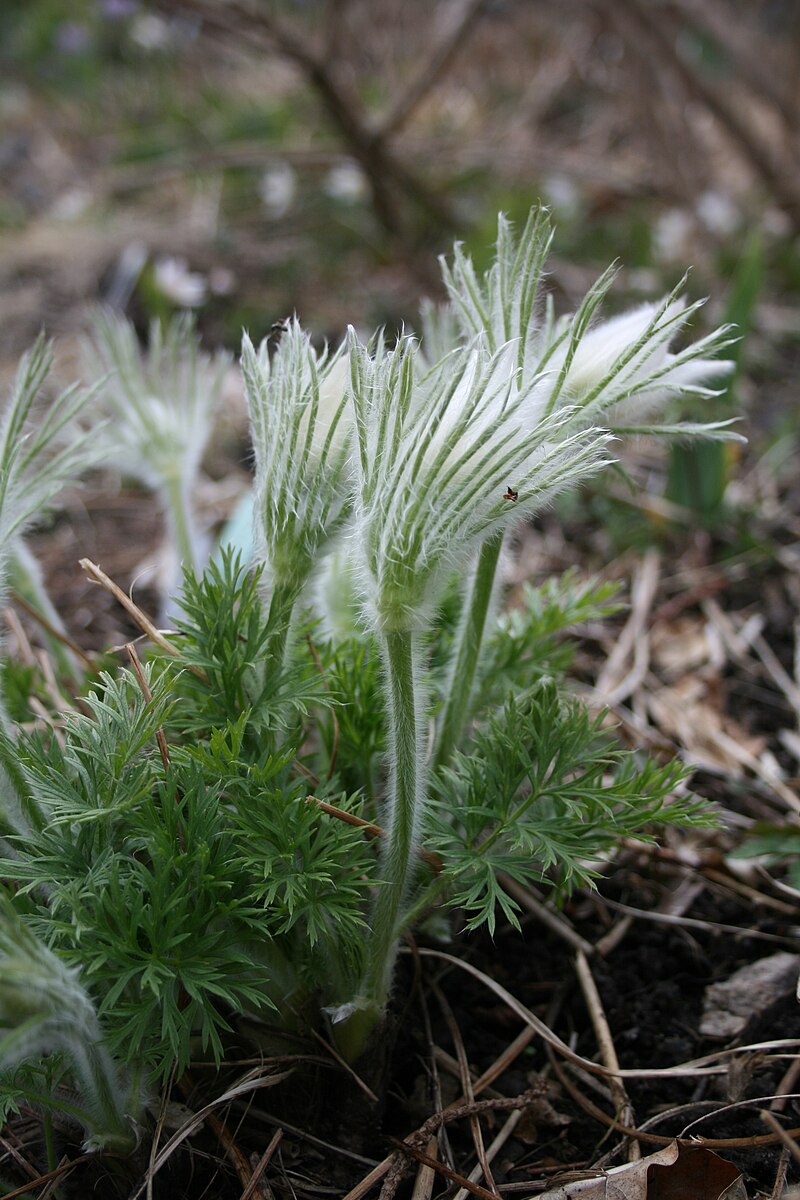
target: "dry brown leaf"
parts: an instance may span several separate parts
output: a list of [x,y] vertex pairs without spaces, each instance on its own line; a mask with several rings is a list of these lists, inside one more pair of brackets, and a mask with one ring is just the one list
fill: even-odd
[[735,1166],[708,1149],[688,1143],[674,1143],[638,1161],[610,1170],[595,1178],[582,1180],[544,1193],[538,1200],[571,1200],[578,1197],[582,1200],[748,1200],[741,1174]]
[[707,619],[694,616],[683,616],[671,621],[662,621],[654,625],[650,633],[651,655],[653,664],[668,678],[677,678],[710,663],[716,666],[713,647],[709,640]]
[[648,695],[647,702],[654,722],[661,731],[677,740],[685,750],[689,759],[697,765],[725,771],[734,776],[741,775],[745,761],[757,757],[764,750],[764,740],[748,735],[745,730],[720,710],[713,688],[698,675],[688,675],[671,687],[663,687]]

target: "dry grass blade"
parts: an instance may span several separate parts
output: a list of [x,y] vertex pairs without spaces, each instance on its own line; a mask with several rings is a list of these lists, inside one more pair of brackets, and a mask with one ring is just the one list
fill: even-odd
[[419,949],[420,956],[444,961],[465,972],[481,982],[496,995],[549,1045],[570,1062],[593,1075],[621,1078],[663,1078],[683,1076],[688,1077],[725,1073],[727,1069],[723,1061],[731,1055],[768,1050],[781,1051],[800,1046],[800,1039],[791,1038],[755,1043],[719,1051],[715,1053],[669,1067],[611,1070],[576,1053],[543,1022],[537,1017],[500,984],[468,962],[460,960],[445,952],[432,949]]
[[776,1093],[770,1104],[770,1111],[774,1113],[783,1111],[790,1096],[794,1091],[800,1077],[800,1055],[792,1061],[776,1087]]
[[656,923],[723,932],[739,935],[745,934],[749,937],[794,948],[797,941],[789,937],[753,929],[669,913],[642,909],[603,897],[602,903],[613,910],[635,918]]
[[37,1177],[29,1183],[23,1185],[4,1194],[4,1200],[17,1200],[17,1198],[29,1196],[31,1188],[46,1184],[53,1180],[58,1180],[78,1166],[84,1163],[95,1160],[100,1156],[94,1153],[86,1153],[76,1158],[59,1164],[55,1169]]
[[[133,643],[127,643],[125,647],[131,662],[132,667],[143,695],[148,704],[152,703],[153,698],[137,652]],[[160,726],[156,732],[156,739],[162,763],[167,772],[170,767],[170,757],[164,729]]]
[[[423,1163],[419,1167],[412,1192],[411,1200],[430,1200],[436,1176],[434,1168]],[[426,1154],[432,1161],[436,1159],[437,1149],[437,1139],[433,1136],[429,1139],[426,1149]]]
[[800,720],[800,688],[783,667],[778,657],[760,633],[752,641],[753,648],[767,671],[794,711],[799,722]]
[[306,803],[315,805],[323,812],[345,823],[362,829],[371,836],[381,838],[385,837],[385,830],[380,826],[320,799],[310,794],[306,799]]
[[393,1152],[378,1164],[352,1189],[346,1195],[342,1200],[361,1200],[376,1185],[386,1176],[395,1161],[396,1156]]
[[783,1146],[776,1171],[775,1181],[768,1200],[778,1200],[785,1195],[786,1177],[791,1155],[787,1149]]
[[[180,651],[172,644],[146,615],[118,585],[96,564],[87,558],[82,558],[79,564],[86,575],[94,582],[100,585],[112,595],[150,640],[168,655],[177,659],[182,659]],[[186,663],[187,669],[200,678],[207,682],[207,677],[201,669]]]
[[529,1044],[536,1032],[530,1027],[526,1026],[509,1045],[506,1049],[473,1083],[473,1093],[478,1095],[492,1084],[513,1063]]
[[160,1104],[154,1132],[150,1148],[147,1177],[147,1200],[152,1200],[154,1172],[153,1167],[164,1126],[166,1121],[172,1088],[174,1084],[176,1065],[173,1063],[168,1086],[164,1089]]
[[[314,804],[323,812],[345,823],[362,829],[365,833],[377,838],[382,838],[386,837],[386,831],[380,826],[318,798],[310,794],[306,799],[306,803]],[[428,864],[437,874],[441,872],[442,864],[438,856],[420,848],[418,852],[420,858]]]
[[[50,1198],[57,1194],[60,1183],[58,1178],[54,1178],[45,1186],[40,1195],[39,1200],[50,1200]],[[67,1155],[63,1155],[58,1165],[60,1167],[69,1165],[69,1160]]]
[[310,1032],[314,1038],[352,1079],[364,1093],[370,1101],[377,1105],[379,1104],[379,1098],[375,1093],[346,1060],[336,1051],[335,1047],[312,1028]]
[[[475,1095],[470,1073],[469,1064],[460,1029],[450,1006],[438,985],[432,982],[431,988],[438,1002],[451,1035],[456,1052],[463,1093],[468,1104],[474,1104]],[[486,1154],[480,1123],[477,1115],[473,1113],[469,1118],[470,1127],[476,1154],[483,1176],[490,1191],[496,1194],[496,1188]]]
[[31,1179],[38,1180],[39,1174],[35,1168],[6,1137],[0,1135],[0,1145],[5,1149],[6,1153],[17,1165],[23,1172],[29,1175]]
[[393,1140],[402,1152],[409,1155],[435,1172],[444,1176],[452,1182],[459,1184],[466,1191],[485,1200],[497,1200],[497,1193],[486,1189],[464,1177],[448,1167],[427,1155],[422,1151],[404,1142]]
[[17,643],[16,652],[23,664],[29,667],[35,667],[37,662],[31,645],[27,635],[16,613],[10,608],[6,608],[3,614],[6,625]]
[[[519,1109],[510,1114],[494,1139],[486,1150],[486,1158],[491,1163],[512,1135],[524,1112],[523,1108]],[[462,1188],[454,1195],[453,1200],[466,1200],[468,1193],[467,1189]],[[469,1175],[470,1182],[477,1182],[481,1169],[479,1164]]]
[[[631,1103],[619,1074],[620,1066],[611,1032],[597,987],[585,955],[579,950],[575,961],[576,971],[604,1063],[612,1074],[609,1085],[621,1121],[628,1127],[635,1127],[635,1121]],[[631,1157],[636,1158],[642,1157],[637,1142],[631,1146]]]
[[523,886],[504,874],[500,874],[498,878],[504,890],[523,908],[537,918],[547,928],[555,933],[575,949],[591,957],[595,952],[595,947],[580,935],[564,917],[550,909],[538,899],[530,888]]
[[53,662],[46,650],[40,649],[37,655],[37,660],[42,672],[46,691],[57,713],[63,713],[75,707],[74,703],[65,696],[56,678]]
[[88,654],[67,635],[60,630],[16,591],[12,589],[10,594],[14,604],[21,609],[46,632],[48,636],[65,646],[74,656],[80,660],[88,671],[96,671],[96,665],[93,658]]
[[[193,1114],[171,1137],[151,1164],[148,1173],[149,1179],[159,1171],[181,1143],[191,1136],[215,1109],[255,1090],[276,1086],[291,1075],[293,1071],[289,1070],[265,1076],[259,1071],[249,1073],[237,1084]],[[147,1188],[147,1180],[131,1195],[130,1200],[137,1200]]]
[[[597,680],[594,691],[596,699],[609,706],[620,703],[631,695],[645,679],[649,665],[649,649],[646,633],[647,622],[656,594],[660,568],[660,558],[656,551],[650,550],[645,555],[636,573],[632,588],[631,614]],[[633,661],[629,669],[625,671],[625,665],[632,655]]]
[[250,1180],[242,1194],[240,1200],[252,1200],[259,1186],[265,1170],[272,1158],[283,1136],[283,1130],[279,1128],[273,1136],[264,1152],[253,1170]]

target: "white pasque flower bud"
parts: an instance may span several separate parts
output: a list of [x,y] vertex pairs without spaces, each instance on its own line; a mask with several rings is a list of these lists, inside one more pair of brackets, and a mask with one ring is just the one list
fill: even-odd
[[[705,385],[711,380],[724,378],[733,369],[733,362],[712,356],[731,341],[729,326],[720,328],[675,354],[668,348],[702,302],[687,305],[673,294],[659,303],[648,303],[590,327],[575,343],[572,354],[568,338],[547,358],[547,374],[538,388],[537,405],[541,412],[553,410],[553,391],[557,391],[557,405],[575,406],[576,418],[600,422],[616,430],[654,421],[651,432],[658,432],[665,406],[674,398],[688,394],[699,398],[715,398],[720,392]],[[708,433],[724,426],[709,424]]]
[[486,537],[540,508],[565,486],[596,471],[608,460],[604,450],[610,436],[595,428],[566,432],[569,409],[534,422],[530,413],[531,389],[520,389],[516,346],[512,343],[491,354],[479,341],[470,348],[455,351],[420,378],[415,370],[416,344],[407,338],[393,351],[380,350],[373,358],[350,331],[354,414],[358,440],[356,522],[368,619],[382,632],[411,631],[424,627],[450,571],[465,566],[470,555]]
[[687,304],[679,297],[686,278],[658,304],[645,304],[604,322],[595,320],[617,272],[611,267],[593,284],[573,315],[554,320],[551,299],[543,297],[544,272],[553,234],[547,210],[535,207],[518,237],[505,217],[499,216],[495,263],[481,276],[462,247],[456,245],[452,265],[441,259],[444,280],[450,297],[449,310],[441,314],[424,313],[423,324],[439,345],[444,339],[484,337],[491,350],[514,338],[525,386],[539,378],[530,398],[533,421],[570,407],[569,429],[605,425],[615,433],[641,432],[729,439],[738,437],[729,430],[730,421],[673,424],[664,409],[681,395],[710,400],[721,393],[705,385],[730,373],[732,364],[718,355],[736,339],[730,326],[723,326],[674,354],[668,347],[704,301]]
[[345,475],[353,426],[347,392],[349,365],[345,354],[317,353],[295,319],[286,327],[271,362],[266,341],[256,350],[246,334],[243,341],[241,362],[255,457],[255,511],[258,530],[273,586],[299,591],[314,566],[317,556],[345,520],[348,497]]

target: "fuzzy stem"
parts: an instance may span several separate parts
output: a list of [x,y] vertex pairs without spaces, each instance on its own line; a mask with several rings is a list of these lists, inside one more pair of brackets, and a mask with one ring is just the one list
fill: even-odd
[[389,724],[390,730],[390,793],[388,830],[383,849],[380,874],[382,882],[378,890],[370,924],[372,932],[368,948],[363,993],[367,999],[382,1006],[388,994],[397,946],[399,912],[406,894],[411,872],[416,867],[415,838],[419,825],[423,800],[423,770],[419,744],[420,736],[419,690],[417,680],[417,655],[413,633],[393,632],[385,635]]
[[281,669],[285,661],[293,609],[301,590],[295,585],[275,584],[271,590],[268,619],[271,631],[268,646],[268,655],[274,668]]
[[42,1126],[44,1137],[47,1166],[49,1172],[54,1171],[57,1165],[57,1161],[54,1142],[52,1114],[46,1110],[42,1114]]
[[380,882],[369,921],[370,935],[366,950],[366,961],[355,1008],[351,1015],[336,1027],[337,1042],[345,1056],[355,1060],[364,1049],[370,1034],[381,1019],[390,988],[398,946],[401,907],[406,896],[411,875],[416,867],[416,839],[424,797],[424,771],[420,749],[422,704],[418,681],[418,650],[415,636],[409,632],[390,632],[384,636],[389,729],[390,733],[389,820],[387,834],[383,842],[379,876]]
[[467,719],[478,661],[494,589],[496,573],[503,542],[503,533],[490,537],[482,545],[459,628],[452,669],[433,762],[435,768],[446,765],[459,741]]
[[[41,615],[50,626],[62,635],[66,633],[61,617],[52,602],[46,589],[39,564],[22,539],[16,538],[10,555],[9,572],[11,586],[36,613]],[[43,635],[60,673],[75,683],[82,683],[83,675],[75,656],[69,648],[48,633],[46,625],[42,625]]]
[[122,1087],[118,1072],[110,1056],[99,1043],[99,1029],[95,1040],[87,1040],[82,1053],[73,1053],[74,1068],[82,1086],[82,1097],[90,1103],[91,1122],[89,1126],[90,1140],[105,1149],[117,1151],[122,1154],[129,1154],[135,1148],[137,1139],[134,1127],[125,1105],[131,1098]]
[[189,502],[188,491],[181,474],[175,473],[164,478],[163,496],[169,527],[178,555],[179,561],[184,568],[190,567],[195,571],[201,566],[201,556],[199,540]]
[[423,919],[438,902],[449,885],[450,881],[444,874],[440,874],[419,891],[409,905],[404,910],[401,916],[399,932],[402,934],[406,929],[411,929]]

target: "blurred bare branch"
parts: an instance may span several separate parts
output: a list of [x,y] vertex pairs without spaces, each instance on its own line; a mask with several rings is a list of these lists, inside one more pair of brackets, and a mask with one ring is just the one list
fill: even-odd
[[[295,64],[318,97],[333,126],[338,130],[346,149],[362,169],[370,187],[376,215],[391,240],[408,244],[414,240],[398,197],[403,196],[444,230],[453,230],[458,223],[446,200],[393,150],[389,143],[392,133],[402,125],[435,84],[469,34],[486,0],[468,0],[453,32],[436,47],[407,92],[399,97],[383,121],[374,128],[356,98],[343,86],[327,56],[314,49],[309,38],[277,17],[271,5],[254,8],[238,0],[221,5],[211,0],[180,0],[182,8],[200,18],[207,30],[226,37],[245,38],[249,44],[261,42]],[[156,0],[156,6],[174,11],[174,4]]]
[[[800,164],[795,146],[790,143],[783,153],[776,153],[776,146],[768,144],[743,103],[734,103],[727,91],[713,85],[705,73],[693,68],[678,51],[677,35],[680,31],[680,22],[673,9],[656,8],[636,0],[604,0],[604,7],[613,18],[623,16],[617,27],[635,44],[637,32],[648,41],[655,71],[667,71],[678,79],[688,97],[700,102],[717,121],[739,153],[747,160],[796,228],[800,228]],[[783,104],[776,111],[783,117]]]
[[451,30],[447,32],[433,48],[429,57],[405,91],[399,95],[377,125],[376,136],[384,141],[390,138],[402,128],[441,79],[458,52],[468,39],[487,5],[488,0],[461,0],[459,12]]

